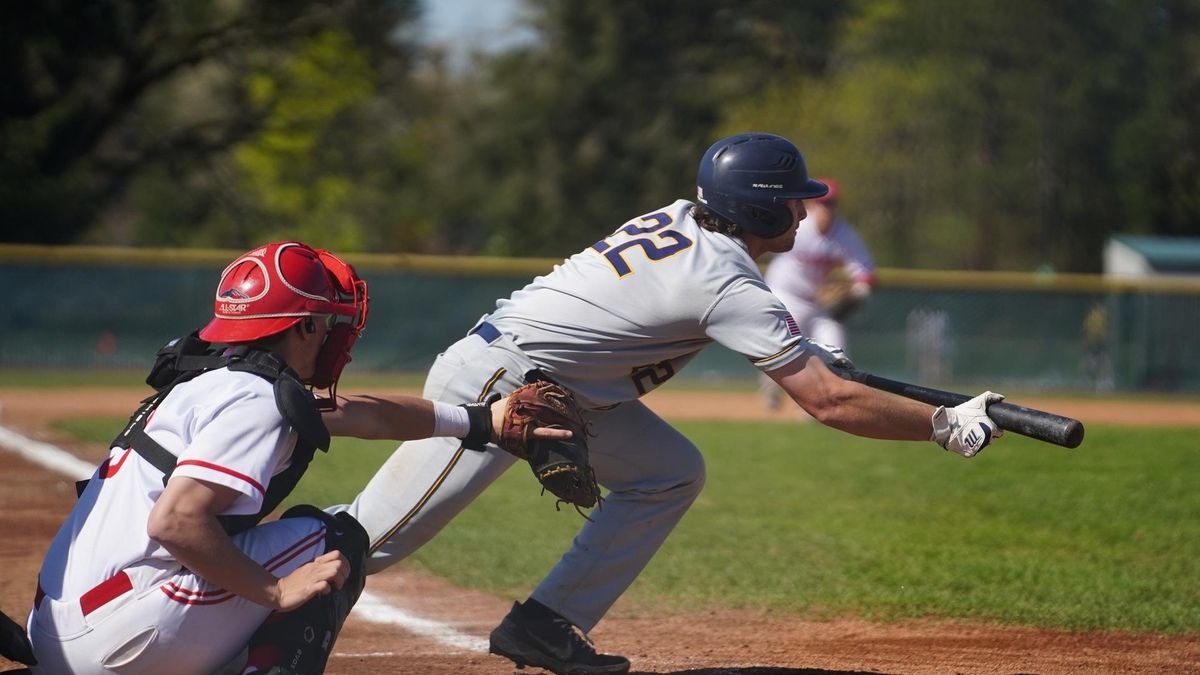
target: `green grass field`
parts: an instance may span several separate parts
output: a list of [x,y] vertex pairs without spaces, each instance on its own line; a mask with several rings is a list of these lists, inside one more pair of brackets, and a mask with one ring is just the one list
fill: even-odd
[[[969,618],[1044,627],[1174,633],[1200,633],[1200,492],[1195,487],[1200,468],[1194,429],[1163,430],[1092,427],[1082,448],[1070,452],[1010,434],[975,460],[962,460],[926,443],[888,443],[861,439],[809,424],[682,423],[677,425],[704,450],[710,472],[704,493],[627,595],[631,608],[759,607],[820,617],[853,615],[883,620],[924,616]],[[518,464],[414,557],[417,563],[458,584],[516,598],[523,597],[558,558],[582,522],[572,509],[555,512],[552,497],[542,496],[533,477]],[[338,441],[330,455],[319,458],[292,499],[325,505],[349,500],[394,447],[393,443]],[[66,428],[97,443],[109,440],[121,420],[74,421]]]

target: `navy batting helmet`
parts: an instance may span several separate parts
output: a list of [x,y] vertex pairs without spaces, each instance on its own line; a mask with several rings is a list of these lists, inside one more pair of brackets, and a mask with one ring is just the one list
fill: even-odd
[[779,135],[753,132],[740,134],[719,140],[708,149],[700,163],[697,182],[699,202],[709,209],[753,234],[766,238],[776,237],[787,231],[794,222],[785,200],[821,197],[829,191],[825,184],[809,178],[804,158],[794,144]]

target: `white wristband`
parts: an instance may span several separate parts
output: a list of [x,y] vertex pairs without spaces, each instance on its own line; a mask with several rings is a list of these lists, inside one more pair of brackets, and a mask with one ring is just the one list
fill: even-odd
[[437,437],[465,437],[470,429],[470,424],[467,410],[463,407],[434,400],[434,428],[432,436]]

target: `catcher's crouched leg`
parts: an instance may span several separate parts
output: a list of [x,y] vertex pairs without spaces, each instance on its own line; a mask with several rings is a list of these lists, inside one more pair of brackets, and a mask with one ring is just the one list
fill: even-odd
[[317,596],[292,612],[273,612],[251,637],[247,665],[267,674],[316,675],[323,672],[337,636],[352,607],[357,601],[365,585],[365,563],[370,542],[367,533],[359,523],[347,513],[329,514],[311,505],[298,505],[285,512],[280,518],[308,517],[322,521],[326,527],[326,551],[338,550],[348,559],[351,571],[342,588]]

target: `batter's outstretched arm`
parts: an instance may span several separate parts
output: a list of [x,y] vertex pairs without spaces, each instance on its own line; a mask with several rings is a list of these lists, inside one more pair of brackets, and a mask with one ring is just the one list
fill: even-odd
[[886,440],[930,440],[933,431],[931,418],[935,410],[932,406],[912,400],[890,395],[858,383],[842,379],[830,371],[816,355],[807,354],[781,368],[768,372],[769,376],[783,388],[799,406],[823,424],[855,435]]

